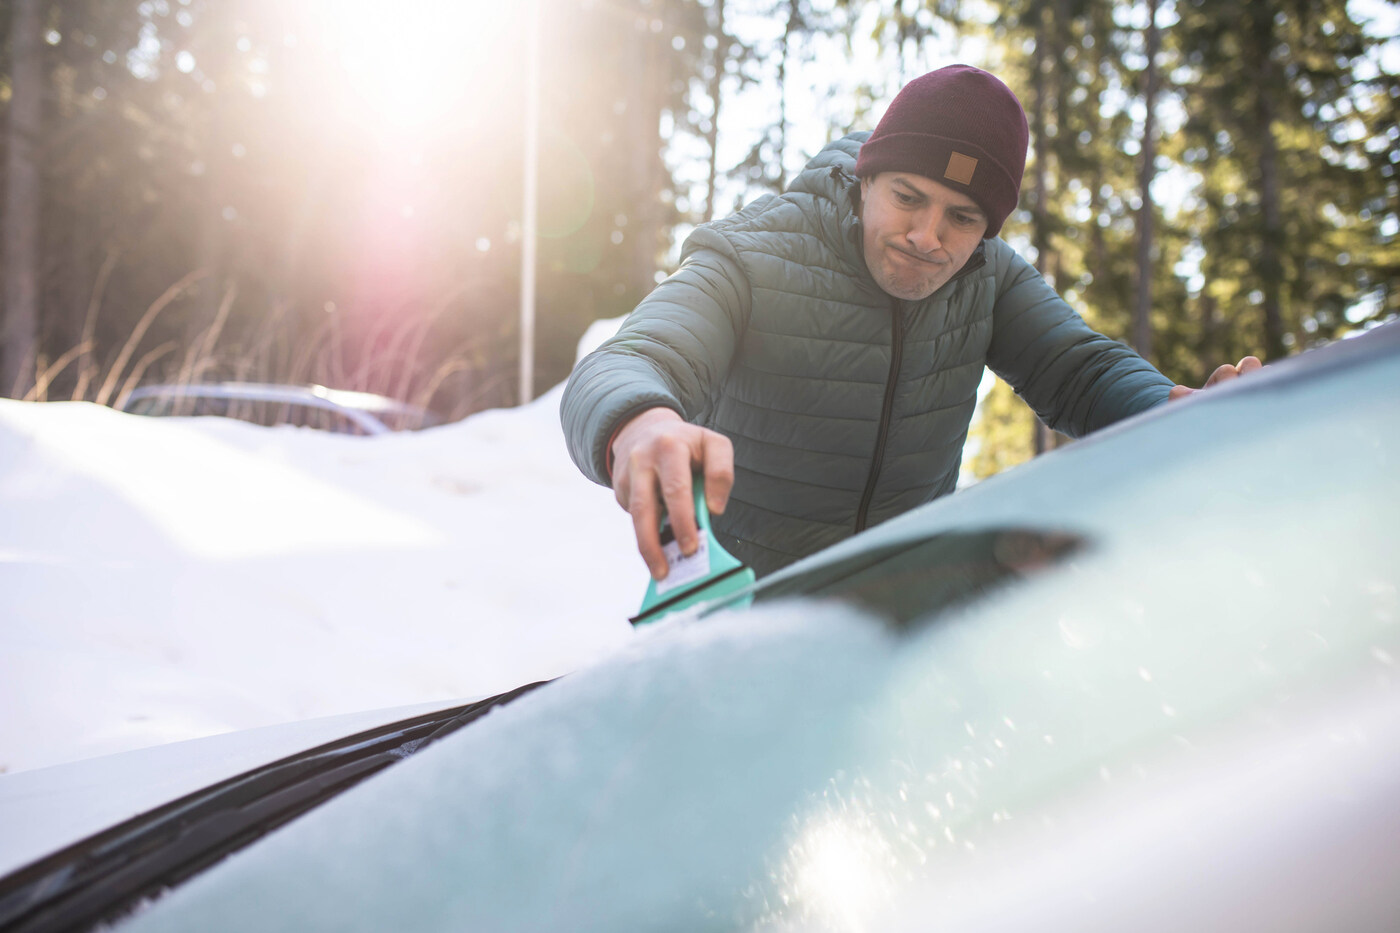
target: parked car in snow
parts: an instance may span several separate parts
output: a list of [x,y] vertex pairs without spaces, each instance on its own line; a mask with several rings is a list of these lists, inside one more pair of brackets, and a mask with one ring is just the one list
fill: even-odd
[[[1400,352],[1400,324],[1391,324],[1144,415],[873,529],[758,582],[745,612],[712,604],[640,629],[629,649],[566,678],[348,737],[232,778],[68,846],[0,880],[0,928],[20,930],[85,929],[104,919],[123,932],[207,930],[861,930],[1395,930],[1400,913]],[[0,777],[1,826],[8,778]]]
[[163,384],[143,386],[132,391],[122,404],[122,410],[137,414],[159,416],[181,415],[230,417],[265,425],[290,424],[352,434],[373,435],[432,426],[441,422],[436,415],[424,409],[373,393],[332,389],[317,385],[304,386],[257,383],[225,382],[214,384]]

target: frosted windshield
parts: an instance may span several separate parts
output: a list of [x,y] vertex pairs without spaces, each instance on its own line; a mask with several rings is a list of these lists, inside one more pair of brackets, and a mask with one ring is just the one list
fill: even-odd
[[[662,623],[614,659],[537,691],[332,801],[158,901],[121,928],[133,930],[539,930],[871,928],[882,912],[961,876],[1023,826],[1044,821],[1059,800],[1138,783],[1212,745],[1225,726],[1284,735],[1295,711],[1349,685],[1364,684],[1395,702],[1400,695],[1400,535],[1400,379],[1390,363],[1348,370],[1325,384],[1232,395],[1063,451],[879,530],[867,542],[879,548],[962,529],[1034,528],[1088,542],[1060,554],[1055,565],[899,627],[830,588],[829,599],[778,599],[751,611]],[[836,565],[861,549],[856,542],[812,566]]]

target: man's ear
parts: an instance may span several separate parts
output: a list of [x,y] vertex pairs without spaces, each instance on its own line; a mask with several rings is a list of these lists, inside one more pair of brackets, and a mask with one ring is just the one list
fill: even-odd
[[867,196],[870,184],[872,180],[871,176],[865,176],[860,178],[860,185],[861,195],[863,199]]

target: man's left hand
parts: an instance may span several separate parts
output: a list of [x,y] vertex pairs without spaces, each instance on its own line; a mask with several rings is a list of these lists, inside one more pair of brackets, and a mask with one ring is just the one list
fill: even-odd
[[[1263,366],[1258,357],[1248,356],[1241,360],[1235,365],[1225,364],[1217,368],[1208,379],[1202,389],[1208,389],[1215,385],[1229,381],[1259,369]],[[1182,398],[1201,390],[1195,389],[1182,385],[1176,385],[1169,392],[1168,400],[1174,400]]]

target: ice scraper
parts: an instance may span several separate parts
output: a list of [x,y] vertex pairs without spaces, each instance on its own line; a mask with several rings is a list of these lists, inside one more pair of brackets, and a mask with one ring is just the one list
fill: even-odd
[[755,572],[724,550],[712,533],[710,516],[703,490],[703,477],[697,475],[692,479],[695,513],[699,534],[699,542],[695,553],[689,556],[683,555],[668,517],[663,517],[660,530],[660,539],[669,568],[667,576],[661,580],[651,579],[638,614],[629,620],[635,626],[653,622],[675,611],[730,595],[754,583]]

